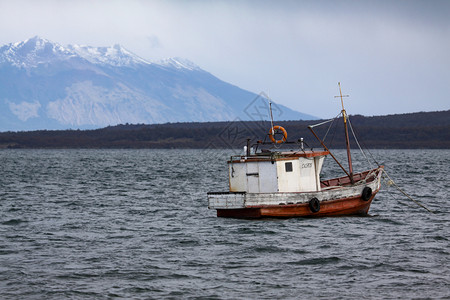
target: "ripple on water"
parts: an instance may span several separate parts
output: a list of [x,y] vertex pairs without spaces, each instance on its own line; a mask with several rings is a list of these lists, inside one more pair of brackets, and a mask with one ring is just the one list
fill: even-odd
[[1,223],[1,225],[12,226],[21,225],[19,224],[27,223],[27,221],[26,220],[18,219],[11,219],[6,221],[5,221]]
[[[206,191],[227,189],[226,151],[219,155],[204,156],[201,150],[17,150],[0,152],[4,177],[0,176],[0,287],[3,299],[102,299],[106,298],[147,299],[300,299],[397,299],[420,298],[438,299],[448,297],[448,283],[450,279],[448,242],[449,233],[449,209],[446,192],[450,185],[447,165],[450,160],[450,151],[418,151],[372,150],[373,155],[384,161],[391,177],[414,198],[418,198],[438,212],[432,215],[418,207],[393,188],[383,188],[372,205],[369,218],[289,219],[241,220],[216,218],[215,212],[207,209]],[[340,168],[328,162],[324,170],[328,177],[338,173]],[[335,155],[345,158],[345,151],[336,150]]]

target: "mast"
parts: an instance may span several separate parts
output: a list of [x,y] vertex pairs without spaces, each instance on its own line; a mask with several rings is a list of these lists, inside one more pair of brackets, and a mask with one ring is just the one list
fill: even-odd
[[344,106],[343,101],[343,97],[349,97],[349,95],[342,95],[341,86],[339,81],[338,83],[340,95],[339,96],[335,96],[335,98],[339,97],[341,100],[342,109],[341,114],[342,112],[343,117],[345,132],[346,144],[348,161],[349,169],[349,177],[352,184],[354,183],[353,176],[353,170],[351,157],[350,148],[349,137],[347,123],[347,115]]

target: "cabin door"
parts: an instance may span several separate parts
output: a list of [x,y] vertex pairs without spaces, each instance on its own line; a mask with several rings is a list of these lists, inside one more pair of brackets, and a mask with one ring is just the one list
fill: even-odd
[[247,179],[247,189],[249,193],[256,193],[260,192],[259,189],[259,172],[258,163],[256,162],[246,163],[247,167],[246,175]]

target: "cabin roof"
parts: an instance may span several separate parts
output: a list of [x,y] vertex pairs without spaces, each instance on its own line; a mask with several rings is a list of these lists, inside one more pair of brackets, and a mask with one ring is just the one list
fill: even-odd
[[232,156],[228,163],[241,163],[250,162],[269,161],[273,161],[292,160],[300,158],[298,157],[312,158],[310,157],[325,156],[331,152],[327,151],[304,151],[300,150],[298,151],[285,151],[281,152],[275,151],[270,151],[253,154],[249,156],[244,155],[240,156]]

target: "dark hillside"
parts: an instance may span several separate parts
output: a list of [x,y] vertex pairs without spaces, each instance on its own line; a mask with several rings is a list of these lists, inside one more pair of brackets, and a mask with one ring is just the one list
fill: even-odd
[[[270,128],[270,122],[264,121],[258,122],[238,120],[231,122],[185,123],[174,123],[147,125],[142,124],[132,125],[118,125],[95,130],[32,131],[28,132],[6,132],[0,133],[0,148],[208,148],[212,147],[221,148],[242,147],[246,142],[246,138],[251,138],[253,142],[266,138]],[[366,117],[358,115],[350,116],[350,121],[361,146],[368,148],[443,148],[450,149],[450,110],[437,112],[423,112],[407,114]],[[321,147],[306,126],[323,122],[319,121],[291,121],[275,122],[275,125],[282,125],[288,131],[288,140],[295,141],[302,137],[310,147]],[[314,128],[320,138],[324,138],[327,131],[325,142],[329,148],[345,148],[342,119],[337,119],[333,122]],[[356,146],[352,140],[352,147]]]

